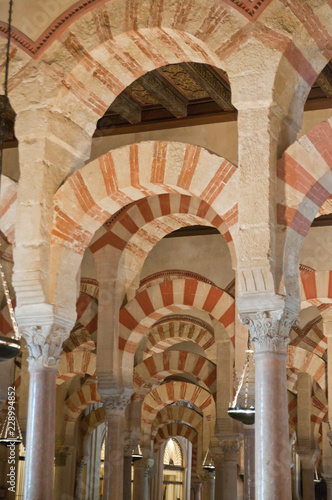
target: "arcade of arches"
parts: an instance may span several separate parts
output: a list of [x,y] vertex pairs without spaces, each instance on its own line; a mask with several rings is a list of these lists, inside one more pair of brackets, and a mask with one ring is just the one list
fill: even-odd
[[[0,363],[0,422],[6,420],[8,387],[16,386],[16,412],[24,441],[16,450],[16,492],[9,491],[9,449],[0,447],[0,498],[30,500],[278,500],[332,498],[332,400],[328,392],[332,379],[332,8],[331,0],[30,0],[15,0],[10,54],[9,93],[0,204],[0,252],[22,338],[22,351],[16,359]],[[249,375],[249,397],[255,401],[255,426],[246,426],[227,416],[243,368],[249,332],[254,350],[255,368]],[[3,83],[8,11],[6,0],[0,0],[0,79]],[[7,303],[1,294],[0,335],[13,335]]]

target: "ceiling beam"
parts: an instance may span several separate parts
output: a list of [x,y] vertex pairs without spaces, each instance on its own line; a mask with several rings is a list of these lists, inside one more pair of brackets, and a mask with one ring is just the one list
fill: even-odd
[[148,92],[163,106],[176,117],[179,118],[187,116],[187,102],[178,96],[174,87],[158,72],[154,72],[152,73],[147,73],[138,80],[139,84]]
[[112,104],[109,109],[113,112],[120,115],[130,123],[132,124],[141,123],[141,108],[139,104],[135,101],[127,94],[123,91],[115,100]]
[[235,110],[231,102],[231,95],[230,88],[227,88],[226,84],[221,82],[221,80],[215,75],[212,72],[206,65],[195,63],[183,63],[184,69],[189,75],[222,109],[229,110]]
[[328,64],[319,75],[316,81],[323,91],[327,97],[332,97],[332,70],[330,65]]

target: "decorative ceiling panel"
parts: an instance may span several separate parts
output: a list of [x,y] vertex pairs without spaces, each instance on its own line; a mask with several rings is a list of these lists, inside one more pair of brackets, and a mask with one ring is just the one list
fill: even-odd
[[266,8],[273,0],[228,0],[228,3],[234,7],[246,17],[252,21],[256,20],[262,13]]

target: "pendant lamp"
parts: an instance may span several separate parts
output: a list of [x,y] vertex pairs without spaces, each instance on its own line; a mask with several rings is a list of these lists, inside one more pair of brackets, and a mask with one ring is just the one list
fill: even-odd
[[0,431],[0,443],[8,447],[12,445],[18,445],[23,442],[22,434],[18,420],[15,415],[15,426],[10,422],[8,418],[8,413],[3,424]]
[[202,465],[203,469],[210,471],[216,470],[215,469],[215,465],[211,454],[210,449],[208,449],[205,455]]
[[253,352],[255,352],[251,349],[250,334],[248,340],[248,349],[244,352],[246,352],[246,359],[243,370],[238,387],[237,388],[233,402],[229,404],[228,415],[232,418],[236,420],[241,422],[246,425],[253,425],[255,422],[255,409],[253,405],[249,405],[249,378],[250,372],[254,366]]
[[132,456],[132,462],[134,462],[143,458],[143,456],[140,445],[139,444],[133,449]]

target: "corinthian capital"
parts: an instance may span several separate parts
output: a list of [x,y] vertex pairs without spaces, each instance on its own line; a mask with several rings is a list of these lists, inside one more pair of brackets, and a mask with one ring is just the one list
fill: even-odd
[[243,324],[247,324],[253,341],[255,345],[255,349],[256,353],[265,352],[271,352],[281,354],[287,354],[287,345],[290,341],[289,336],[290,329],[298,323],[298,312],[287,310],[277,310],[261,312],[248,312],[240,315],[240,319]]
[[22,335],[26,340],[29,353],[29,359],[28,357],[30,371],[44,368],[48,368],[57,370],[63,342],[67,339],[70,333],[70,329],[62,326],[50,325],[44,325],[40,326],[27,326],[20,329]]
[[108,415],[109,416],[123,416],[128,405],[130,401],[130,396],[122,394],[120,395],[115,395],[111,395],[102,399],[104,408],[106,413],[106,419]]
[[240,440],[236,439],[225,439],[220,442],[220,447],[223,454],[223,457],[224,461],[236,461],[241,444]]

